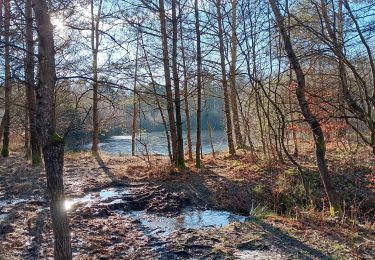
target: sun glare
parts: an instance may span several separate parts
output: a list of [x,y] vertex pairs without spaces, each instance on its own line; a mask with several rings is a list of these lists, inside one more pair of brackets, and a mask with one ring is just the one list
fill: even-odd
[[61,31],[65,29],[65,27],[64,23],[62,19],[58,17],[52,17],[51,20],[52,25],[54,26],[54,30],[57,31]]
[[66,211],[67,211],[71,210],[74,204],[74,202],[70,200],[65,200],[64,203],[64,207]]

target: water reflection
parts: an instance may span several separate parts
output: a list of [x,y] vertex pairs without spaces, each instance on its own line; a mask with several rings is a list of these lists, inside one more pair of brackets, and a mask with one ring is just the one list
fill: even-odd
[[[144,133],[137,137],[142,140],[137,142],[137,153],[141,154],[145,153],[145,144],[149,153],[154,154],[168,155],[167,144],[166,137],[164,132],[151,132],[149,133]],[[131,136],[124,135],[122,136],[113,136],[105,140],[102,140],[100,144],[100,149],[104,152],[110,155],[131,155]],[[227,143],[226,138],[225,131],[220,130],[212,131],[212,140],[215,151],[221,151],[227,149]],[[205,154],[211,153],[211,143],[208,131],[204,130],[202,133],[202,152]],[[87,151],[91,149],[91,142],[90,144],[86,144],[74,149],[79,150]],[[195,150],[194,145],[196,139],[194,131],[192,133],[193,150]],[[186,149],[186,133],[184,133],[185,147]]]
[[191,209],[187,209],[177,216],[162,216],[150,213],[143,211],[135,211],[130,214],[131,217],[140,221],[143,226],[148,228],[148,229],[152,230],[152,233],[159,233],[162,235],[168,235],[172,232],[179,229],[199,229],[213,227],[217,228],[226,226],[233,222],[242,222],[246,221],[246,217],[244,216],[234,214],[226,211],[208,210]]

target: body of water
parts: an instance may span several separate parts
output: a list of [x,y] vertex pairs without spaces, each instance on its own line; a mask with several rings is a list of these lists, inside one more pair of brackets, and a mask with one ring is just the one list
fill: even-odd
[[[146,147],[149,154],[155,154],[168,155],[167,139],[164,132],[151,132],[149,133],[143,133],[137,136],[137,154],[146,154]],[[109,138],[101,141],[99,145],[101,151],[107,154],[119,156],[124,155],[131,155],[131,136],[127,135],[121,135],[119,136],[112,136]],[[221,130],[212,131],[212,142],[215,151],[222,151],[227,149],[227,139],[225,131]],[[208,130],[202,130],[202,151],[204,155],[212,152],[212,150]],[[91,149],[91,142],[74,148],[69,150],[82,151],[87,151]],[[195,146],[196,136],[194,132],[192,133],[193,153],[195,153]],[[187,151],[186,132],[184,132],[185,152]]]

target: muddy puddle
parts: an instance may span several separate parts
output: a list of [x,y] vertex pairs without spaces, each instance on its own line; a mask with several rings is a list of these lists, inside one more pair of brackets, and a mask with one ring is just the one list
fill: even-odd
[[[80,198],[70,199],[66,200],[65,206],[68,211],[82,207],[109,206],[112,210],[111,206],[116,205],[120,205],[120,208],[116,208],[112,211],[118,215],[123,217],[130,218],[139,223],[149,235],[167,236],[176,230],[189,229],[222,228],[233,222],[244,222],[249,219],[247,217],[239,215],[226,211],[217,210],[201,209],[190,207],[186,207],[178,211],[168,212],[150,212],[146,209],[138,210],[129,210],[128,204],[130,203],[128,198],[137,193],[136,190],[120,188],[111,188],[88,194]],[[123,205],[124,209],[120,209]]]
[[[189,234],[195,230],[218,228],[224,227],[233,222],[243,222],[248,221],[246,217],[226,211],[196,208],[190,204],[186,204],[183,194],[167,192],[158,186],[134,186],[108,188],[90,192],[79,197],[67,197],[64,206],[71,216],[72,222],[72,241],[76,249],[75,254],[105,254],[106,247],[110,244],[119,248],[132,242],[127,240],[126,235],[121,231],[126,230],[136,237],[137,246],[133,246],[135,251],[132,253],[131,248],[118,250],[118,254],[126,251],[127,255],[138,253],[149,254],[150,258],[165,259],[176,259],[172,243],[180,233]],[[48,214],[48,201],[44,198],[14,199],[10,200],[0,200],[0,227],[4,224],[5,231],[10,230],[6,222],[18,220],[13,216],[21,216],[16,212],[24,207],[35,211],[39,217]],[[48,233],[24,237],[22,243],[35,246]],[[106,232],[111,229],[110,239],[103,241],[99,238],[101,231]],[[42,248],[49,248],[48,243],[43,242]],[[210,251],[212,247],[207,247],[203,250]],[[40,214],[44,209],[46,214]],[[120,241],[128,241],[126,244]],[[29,230],[32,225],[30,221]],[[118,255],[115,257],[124,257]]]
[[151,230],[151,234],[157,234],[163,236],[167,236],[174,231],[185,229],[219,228],[224,227],[233,222],[242,222],[246,221],[246,217],[234,214],[226,211],[210,210],[204,210],[189,208],[184,210],[176,216],[164,216],[159,214],[149,213],[145,211],[134,211],[127,215],[136,220],[140,221],[141,225],[150,230]]

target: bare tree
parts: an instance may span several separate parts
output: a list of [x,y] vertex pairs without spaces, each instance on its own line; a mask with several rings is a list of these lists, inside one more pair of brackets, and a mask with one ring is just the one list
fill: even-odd
[[276,22],[284,43],[284,47],[292,67],[296,75],[297,81],[297,85],[296,94],[299,104],[301,110],[305,120],[310,126],[314,139],[317,164],[324,187],[330,204],[331,214],[333,215],[342,213],[339,197],[335,189],[329,173],[325,157],[326,149],[326,145],[323,132],[320,124],[316,117],[312,113],[306,99],[305,90],[306,85],[305,80],[305,76],[299,61],[296,55],[288,33],[285,27],[283,15],[282,16],[278,6],[276,0],[269,0],[271,6],[276,19]]
[[174,165],[177,166],[178,164],[178,156],[177,145],[178,147],[177,138],[177,134],[176,123],[174,113],[173,97],[170,73],[169,55],[168,48],[168,43],[167,26],[165,12],[164,0],[159,0],[159,7],[160,29],[162,37],[163,60],[164,70],[165,84],[167,103],[167,107],[169,123],[171,137],[172,155]]
[[56,133],[54,116],[55,110],[54,103],[56,83],[55,56],[53,29],[48,12],[47,2],[44,0],[33,0],[33,5],[36,21],[37,31],[39,42],[39,81],[36,90],[37,95],[36,124],[40,142],[42,148],[47,179],[47,185],[54,237],[54,258],[59,260],[72,258],[69,223],[67,213],[64,206],[65,199],[64,194],[63,172],[64,156],[64,139]]
[[230,101],[232,112],[234,130],[234,134],[236,141],[237,147],[243,147],[244,144],[243,141],[240,124],[238,108],[237,101],[236,76],[237,54],[237,32],[236,34],[237,26],[237,0],[231,0],[232,6],[232,14],[231,25],[232,29],[231,42],[231,53],[230,76]]
[[226,71],[225,56],[224,39],[223,24],[222,11],[221,13],[222,5],[221,7],[222,1],[220,0],[216,0],[216,5],[218,29],[219,46],[220,60],[221,71],[222,77],[221,82],[223,87],[224,109],[225,116],[226,120],[226,131],[227,135],[229,152],[231,155],[235,155],[235,150],[233,141],[232,128],[232,123],[230,106],[230,102],[228,90],[228,87]]
[[178,63],[177,59],[178,53],[177,54],[178,33],[178,29],[177,6],[177,0],[172,0],[172,64],[173,78],[175,94],[175,100],[176,120],[177,142],[177,151],[176,166],[181,169],[185,167],[184,156],[184,149],[182,129],[181,107],[180,92],[180,82],[178,72]]
[[91,0],[91,38],[92,60],[93,88],[93,106],[92,110],[93,116],[93,132],[92,147],[91,149],[93,154],[98,153],[99,137],[99,116],[98,101],[99,103],[98,92],[99,85],[98,80],[98,64],[99,38],[100,34],[99,33],[99,28],[101,16],[102,0],[99,1],[98,10],[97,14],[94,14],[94,0]]
[[35,116],[36,104],[35,90],[34,67],[34,50],[33,27],[32,2],[32,0],[26,0],[25,7],[26,29],[26,48],[25,71],[26,90],[27,98],[28,117],[29,123],[30,141],[31,151],[32,165],[36,166],[41,163],[41,150],[38,139],[38,134],[36,130],[36,120]]
[[10,4],[10,0],[5,0],[4,3],[4,40],[5,48],[4,52],[5,74],[5,80],[4,84],[5,92],[5,110],[4,115],[3,138],[3,144],[1,154],[4,158],[9,156],[10,129],[10,123],[11,95],[11,81],[10,58],[10,21],[11,15]]
[[201,109],[202,103],[202,62],[201,39],[200,24],[199,11],[198,0],[195,0],[195,29],[197,45],[197,114],[196,145],[196,167],[200,168],[201,164],[201,113],[202,107]]

